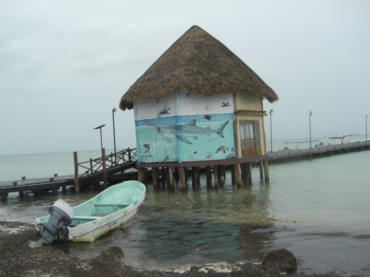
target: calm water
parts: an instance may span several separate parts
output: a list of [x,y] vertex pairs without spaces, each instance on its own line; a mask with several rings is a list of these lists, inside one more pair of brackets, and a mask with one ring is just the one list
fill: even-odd
[[[287,248],[295,254],[300,262],[299,271],[309,274],[334,272],[339,275],[370,275],[370,263],[368,259],[370,247],[370,174],[368,167],[370,160],[370,151],[366,151],[310,160],[279,164],[270,166],[271,183],[267,185],[259,183],[258,169],[253,169],[253,186],[239,189],[231,187],[229,173],[226,186],[220,190],[203,188],[195,192],[191,189],[186,192],[152,192],[150,187],[146,198],[138,213],[127,225],[92,243],[82,244],[68,244],[64,248],[73,255],[84,257],[92,257],[109,246],[120,246],[125,254],[125,263],[140,268],[145,264],[145,269],[160,269],[179,268],[191,264],[225,261],[230,262],[241,261],[260,262],[268,250],[279,248]],[[85,193],[78,195],[47,196],[19,201],[16,196],[5,205],[0,204],[0,219],[31,222],[38,216],[47,214],[47,208],[60,196],[73,205],[92,197],[95,193]],[[248,224],[273,223],[272,227],[266,230],[261,229],[252,233],[248,232]],[[59,156],[54,153],[54,159]]]

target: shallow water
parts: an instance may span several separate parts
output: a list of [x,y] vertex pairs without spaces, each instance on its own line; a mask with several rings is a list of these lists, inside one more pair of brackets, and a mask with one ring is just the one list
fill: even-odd
[[[67,244],[59,247],[72,254],[81,257],[93,257],[109,246],[120,246],[125,254],[124,262],[140,269],[145,264],[145,269],[171,269],[193,264],[224,261],[231,262],[239,261],[260,262],[268,250],[279,248],[286,248],[294,253],[299,261],[299,271],[308,274],[323,273],[327,274],[333,271],[339,275],[370,275],[370,262],[368,258],[370,247],[370,203],[367,198],[370,194],[370,172],[368,166],[370,159],[370,151],[366,151],[317,159],[271,165],[270,170],[271,183],[267,185],[259,183],[258,169],[253,169],[253,186],[238,189],[230,185],[230,173],[227,174],[227,183],[223,189],[208,189],[204,186],[198,191],[193,191],[190,186],[188,192],[153,192],[150,186],[146,199],[135,217],[126,225],[92,243]],[[31,222],[38,216],[47,214],[47,208],[59,197],[74,205],[92,197],[94,192],[75,195],[71,194],[55,196],[50,195],[22,201],[10,200],[7,205],[0,205],[0,219]],[[249,226],[273,223],[272,227],[250,232]]]

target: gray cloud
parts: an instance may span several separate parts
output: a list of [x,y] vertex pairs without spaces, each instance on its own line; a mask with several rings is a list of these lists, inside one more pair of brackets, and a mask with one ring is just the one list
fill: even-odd
[[[308,112],[313,110],[313,134],[319,136],[364,132],[364,114],[369,114],[370,60],[368,53],[370,46],[369,1],[133,1],[5,1],[0,1],[0,101],[1,135],[0,154],[34,152],[65,151],[95,149],[99,147],[98,133],[92,128],[101,123],[106,123],[107,127],[103,131],[106,148],[112,146],[111,108],[118,106],[120,97],[139,76],[180,36],[192,25],[199,25],[221,41],[243,60],[268,84],[276,91],[280,98],[279,102],[272,104],[265,102],[265,110],[274,109],[273,121],[275,138],[294,138],[308,136]],[[135,140],[133,116],[132,112],[116,111],[118,147],[135,146]]]

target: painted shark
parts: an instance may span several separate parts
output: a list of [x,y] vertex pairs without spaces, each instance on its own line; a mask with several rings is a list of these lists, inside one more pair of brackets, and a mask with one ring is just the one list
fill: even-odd
[[194,119],[189,122],[184,124],[180,124],[165,126],[157,127],[158,134],[164,137],[171,138],[175,138],[183,142],[188,144],[192,144],[188,137],[192,137],[197,140],[199,136],[207,135],[207,136],[211,135],[215,133],[222,138],[224,138],[223,131],[226,126],[229,122],[229,120],[225,121],[218,129],[212,129],[209,127],[204,128],[196,125],[196,120]]

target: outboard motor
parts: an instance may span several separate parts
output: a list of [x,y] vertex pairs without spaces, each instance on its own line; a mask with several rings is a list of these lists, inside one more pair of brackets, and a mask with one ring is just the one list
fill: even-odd
[[52,207],[49,208],[50,218],[48,223],[44,223],[40,224],[42,227],[42,231],[41,235],[43,239],[46,243],[51,244],[54,239],[59,239],[68,240],[68,226],[72,221],[73,215],[73,211],[70,205],[63,200],[59,199],[54,203]]

